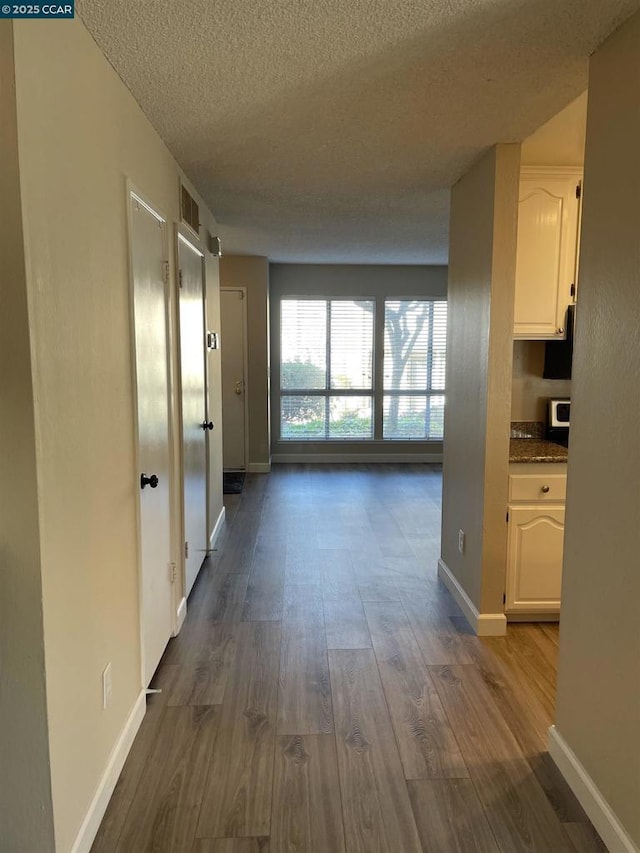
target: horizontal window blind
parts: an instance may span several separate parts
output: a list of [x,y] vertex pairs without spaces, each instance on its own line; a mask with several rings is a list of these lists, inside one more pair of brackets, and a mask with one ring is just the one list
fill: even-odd
[[281,389],[325,389],[327,373],[327,302],[318,300],[282,300],[281,305],[281,366],[280,373]]
[[[384,340],[375,341],[376,300],[284,298],[280,303],[280,438],[286,440],[440,439],[443,435],[447,306],[444,300],[384,300]],[[374,375],[374,348],[384,345],[383,357],[376,363],[383,368],[377,382]]]
[[372,300],[330,300],[286,299],[281,301],[280,434],[282,439],[311,440],[334,439],[370,439],[373,435],[373,344],[375,304]]
[[443,434],[446,334],[447,306],[445,301],[417,300],[385,300],[385,311],[383,437],[390,439],[441,439]]
[[373,377],[373,332],[374,306],[373,302],[351,302],[334,300],[329,303],[331,326],[329,353],[331,368],[331,389],[345,388],[350,389],[371,389]]

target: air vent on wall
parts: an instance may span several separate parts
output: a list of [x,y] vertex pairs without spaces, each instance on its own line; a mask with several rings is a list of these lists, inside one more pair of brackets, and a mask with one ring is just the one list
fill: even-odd
[[181,220],[187,225],[199,236],[199,209],[196,202],[184,186],[185,185],[181,185]]

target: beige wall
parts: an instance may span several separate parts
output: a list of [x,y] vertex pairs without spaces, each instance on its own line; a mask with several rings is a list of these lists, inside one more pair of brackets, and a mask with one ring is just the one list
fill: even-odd
[[[510,413],[513,312],[519,163],[519,145],[499,145],[490,150],[452,189],[448,294],[447,389],[443,473],[442,558],[480,613],[502,613],[506,558],[506,535],[505,512],[507,501],[508,451]],[[458,529],[464,529],[466,536],[465,555],[458,552]]]
[[[180,173],[174,159],[78,19],[66,22],[19,21],[14,24],[18,130],[35,410],[46,672],[53,807],[57,850],[70,850],[116,741],[141,690],[138,601],[135,440],[129,309],[129,289],[125,183],[127,177],[172,221],[179,219],[178,192]],[[101,674],[108,661],[113,668],[113,699],[107,711],[102,709]],[[215,224],[203,206],[200,219],[215,233]],[[218,297],[213,283],[210,303]]]
[[570,167],[581,166],[584,162],[584,156],[587,110],[587,92],[585,91],[523,141],[521,147],[521,165],[540,166],[566,166]]
[[13,33],[10,21],[0,23],[0,184],[3,188],[0,215],[0,427],[0,851],[48,853],[54,849],[48,750],[40,564],[40,546],[31,361],[19,187],[13,58]]
[[[270,464],[269,371],[270,360],[269,351],[269,266],[267,257],[257,256],[223,256],[220,261],[220,287],[245,287],[247,291],[248,359],[249,465],[266,465]],[[221,342],[224,347],[224,328],[222,328]]]
[[569,462],[556,727],[639,848],[640,844],[640,451],[637,428],[640,411],[640,179],[640,114],[637,85],[640,78],[640,15],[635,15],[595,53],[591,60],[585,174],[585,192],[581,251],[579,311],[573,369],[571,444]]
[[546,421],[546,398],[571,396],[571,380],[542,379],[544,365],[545,341],[534,341],[518,340],[513,343],[513,372],[511,410],[511,421]]

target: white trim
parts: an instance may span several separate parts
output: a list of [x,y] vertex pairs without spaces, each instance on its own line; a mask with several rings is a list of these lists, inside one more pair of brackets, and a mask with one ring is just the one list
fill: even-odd
[[[243,365],[244,405],[244,422],[243,426],[245,439],[244,456],[243,464],[248,466],[248,471],[251,471],[250,454],[250,410],[249,355],[248,296],[247,289],[245,286],[238,288],[242,294],[243,354]],[[254,473],[266,473],[261,470]],[[224,423],[223,425],[223,440],[224,438]],[[224,442],[223,444],[223,457],[224,455]]]
[[582,178],[584,171],[584,167],[579,165],[569,166],[543,166],[527,165],[521,167],[521,175],[525,177],[532,177],[536,178],[541,175],[551,177],[575,177]]
[[[222,335],[221,346],[224,346],[224,334],[229,330],[224,328],[222,297],[224,293],[237,293],[241,294],[242,310],[242,335],[243,339],[242,354],[242,373],[244,404],[244,421],[243,425],[244,437],[244,455],[241,468],[237,469],[229,467],[224,470],[244,470],[247,465],[247,471],[251,471],[249,460],[249,446],[250,430],[249,407],[250,393],[248,368],[249,362],[248,301],[247,286],[224,287],[220,286],[220,318]],[[224,409],[223,411],[223,467],[224,463]],[[253,473],[266,473],[263,471],[256,471]]]
[[507,621],[504,613],[480,613],[463,588],[460,583],[443,560],[439,557],[438,564],[438,576],[447,587],[461,609],[468,622],[478,636],[502,636],[506,634],[507,626]]
[[223,526],[225,522],[226,514],[226,508],[227,507],[223,506],[220,512],[209,539],[210,547],[213,548],[215,544]]
[[134,190],[130,189],[130,195],[149,213],[160,223],[162,224],[166,223],[166,219],[162,216]]
[[[409,463],[442,463],[442,453],[370,453],[276,453],[272,455],[272,463],[316,463],[320,462],[331,463]],[[255,463],[251,463],[249,469],[250,471]]]
[[[140,443],[136,329],[135,308],[135,280],[133,264],[133,236],[132,199],[150,214],[162,226],[162,235],[164,263],[169,265],[169,236],[166,217],[154,209],[152,201],[144,196],[128,177],[125,179],[128,252],[129,294],[129,311],[133,406],[134,416],[134,433],[135,471],[142,471],[140,463]],[[167,415],[167,447],[169,467],[169,490],[168,495],[170,524],[173,528],[173,490],[174,486],[172,406],[173,392],[171,321],[169,281],[165,279],[164,288],[164,302],[166,345],[166,386],[168,410]],[[140,490],[136,488],[136,547],[138,570],[138,587],[139,593],[138,614],[140,649],[140,667],[142,687],[147,687],[145,651],[146,643],[144,613],[145,605],[142,548],[142,518],[140,502],[141,497]],[[169,556],[173,553],[173,537],[170,531]],[[175,603],[174,593],[171,589],[171,610]],[[168,617],[173,621],[171,612]]]
[[620,822],[615,813],[603,796],[579,759],[554,726],[550,726],[549,731],[548,749],[551,756],[561,773],[595,827],[610,853],[639,853],[639,850]]
[[[176,410],[178,430],[177,440],[180,510],[180,564],[182,572],[182,589],[184,596],[188,596],[199,575],[200,566],[190,584],[187,577],[187,561],[184,555],[184,544],[186,540],[185,490],[183,391],[181,371],[181,360],[180,337],[182,332],[180,313],[181,289],[178,285],[174,302],[174,316],[176,331]],[[175,253],[176,275],[178,280],[182,270],[180,244],[185,245],[200,258],[200,284],[202,296],[203,324],[203,346],[205,397],[207,397],[208,375],[208,367],[204,336],[206,332],[206,301],[207,283],[205,254],[181,233],[181,229],[187,229],[199,239],[187,223],[174,223],[176,237],[174,249]],[[205,526],[208,526],[209,502],[210,498],[207,472],[209,465],[209,440],[208,435],[205,440],[205,486],[206,490],[205,509]],[[205,414],[209,417],[208,401],[205,401]]]
[[126,759],[146,712],[146,694],[143,689],[138,696],[122,731],[112,751],[103,774],[76,838],[71,849],[71,853],[89,853]]
[[477,618],[477,622],[475,629],[477,636],[504,636],[507,632],[507,621],[504,613],[480,613]]
[[270,473],[271,469],[271,462],[249,462],[247,469],[247,473]]
[[178,607],[176,613],[175,629],[173,635],[174,637],[178,635],[183,625],[186,618],[187,612],[187,602],[185,597],[182,598]]
[[178,231],[178,240],[182,242],[201,258],[204,258],[204,254],[191,242]]
[[[175,623],[174,637],[178,635],[185,621],[187,613],[187,600],[183,596],[177,608]],[[221,510],[209,540],[211,549],[213,548],[223,526],[225,521],[226,513],[226,507],[223,506]]]

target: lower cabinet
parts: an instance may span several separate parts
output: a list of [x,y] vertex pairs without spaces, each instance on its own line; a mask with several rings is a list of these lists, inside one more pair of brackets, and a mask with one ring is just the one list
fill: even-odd
[[541,612],[550,613],[559,612],[560,606],[565,512],[564,505],[531,505],[509,506],[508,539],[508,557],[505,610],[509,612]]

